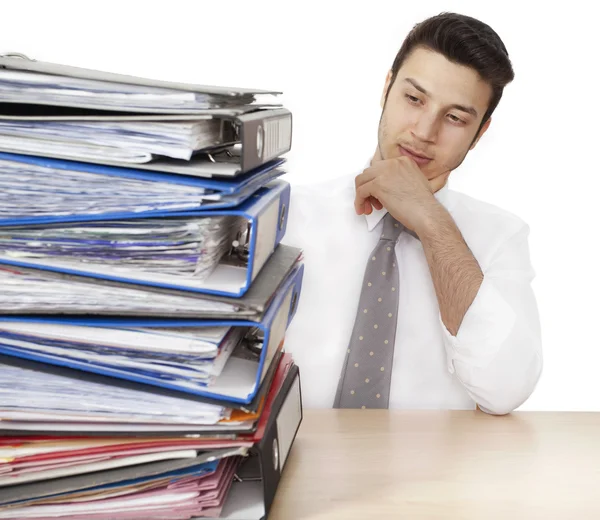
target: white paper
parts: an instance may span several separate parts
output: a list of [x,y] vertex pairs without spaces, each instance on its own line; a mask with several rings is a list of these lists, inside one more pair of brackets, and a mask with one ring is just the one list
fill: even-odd
[[221,122],[215,118],[190,122],[108,122],[98,121],[64,122],[42,121],[0,121],[0,149],[31,153],[41,156],[61,155],[84,161],[105,159],[135,164],[149,162],[157,156],[167,157],[184,160],[191,160],[193,152],[224,144],[221,135]]
[[185,332],[171,331],[167,329],[140,328],[136,329],[85,326],[35,322],[11,321],[0,321],[0,335],[3,331],[33,336],[41,340],[50,339],[87,344],[99,345],[145,351],[199,354],[205,354],[212,357],[216,356],[218,347],[232,327],[200,327],[194,327]]
[[208,335],[203,333],[203,327],[152,330],[148,328],[133,329],[104,326],[85,326],[49,323],[0,321],[0,345],[24,352],[40,354],[47,359],[60,359],[72,363],[85,364],[84,370],[88,367],[107,367],[125,376],[129,374],[171,381],[177,385],[189,383],[200,389],[211,387],[223,369],[231,355],[246,333],[247,327],[210,327]]
[[31,72],[0,69],[0,102],[45,104],[117,110],[122,109],[176,109],[201,110],[226,107],[254,101],[254,95],[238,96],[235,100],[225,96],[176,90],[165,88],[133,85]]
[[247,422],[242,424],[232,423],[224,423],[216,428],[213,426],[208,426],[184,424],[179,425],[167,424],[162,425],[129,423],[125,424],[106,423],[102,423],[101,429],[97,424],[92,424],[88,422],[77,423],[77,422],[62,423],[42,422],[4,421],[0,420],[0,425],[7,429],[23,431],[33,431],[37,432],[45,430],[56,432],[98,432],[100,429],[102,432],[123,433],[128,433],[137,432],[141,433],[156,432],[166,433],[173,432],[177,433],[184,432],[188,432],[186,436],[191,436],[205,432],[213,432],[218,429],[219,434],[227,434],[227,432],[250,431],[253,426],[253,422]]
[[0,159],[0,218],[49,217],[71,215],[101,215],[109,213],[119,213],[168,210],[173,211],[182,211],[196,209],[203,204],[204,197],[212,192],[201,187],[104,174],[62,169]]
[[169,452],[162,452],[126,457],[95,463],[85,464],[52,470],[24,474],[12,477],[0,477],[0,486],[13,485],[36,481],[62,477],[134,465],[164,460],[194,458],[198,455],[196,450],[176,450]]
[[127,497],[119,500],[112,500],[108,503],[104,500],[96,502],[75,503],[25,507],[0,511],[0,518],[12,519],[45,517],[52,516],[59,518],[62,516],[80,514],[115,514],[118,519],[121,513],[132,511],[147,511],[150,516],[153,510],[164,511],[165,506],[177,507],[177,503],[188,503],[197,496],[198,492],[179,492],[175,489],[172,493],[153,496],[145,496],[138,498]]
[[88,278],[64,280],[52,277],[52,274],[41,270],[37,273],[26,271],[14,266],[2,266],[0,270],[0,311],[18,312],[21,308],[28,311],[33,307],[39,312],[60,310],[87,312],[91,314],[99,314],[103,311],[115,312],[121,310],[125,312],[135,312],[139,315],[157,311],[166,316],[178,316],[185,312],[204,313],[233,313],[241,310],[238,305],[207,299],[159,293],[138,286],[118,287],[104,285]]
[[[155,284],[174,288],[181,287],[219,291],[225,293],[238,294],[247,284],[247,266],[240,266],[224,264],[217,264],[211,273],[202,280],[196,279],[192,277],[184,278],[180,276],[164,274],[152,274],[151,281]],[[70,270],[76,274],[87,275],[92,274],[105,276],[109,279],[120,281],[134,281],[141,282],[148,281],[149,275],[131,270],[98,264],[81,264],[53,259],[18,258],[19,260],[33,266],[41,267],[46,266]],[[13,255],[0,254],[0,259],[16,261],[18,259]]]
[[[190,424],[211,425],[230,416],[230,409],[218,405],[96,383],[23,368],[0,364],[0,419],[17,418],[23,422],[27,417],[30,421],[57,422],[89,422],[117,424],[122,423],[143,423],[151,425]],[[99,426],[94,424],[92,429]]]
[[[66,270],[88,273],[108,274],[110,278],[125,281],[134,280],[169,285],[173,287],[186,287],[188,283],[194,287],[203,287],[204,282],[231,251],[236,238],[248,225],[247,218],[231,215],[208,217],[162,218],[48,225],[41,227],[20,227],[0,228],[0,256],[6,259],[40,266],[49,265],[60,267]],[[245,259],[240,261],[240,270],[246,272],[247,263]]]

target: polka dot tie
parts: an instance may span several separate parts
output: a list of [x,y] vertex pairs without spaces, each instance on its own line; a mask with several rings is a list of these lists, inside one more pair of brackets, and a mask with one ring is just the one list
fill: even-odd
[[333,408],[388,408],[391,377],[397,319],[399,279],[395,248],[396,242],[400,234],[405,228],[388,213],[384,218],[382,236],[367,262],[356,318],[341,374]]

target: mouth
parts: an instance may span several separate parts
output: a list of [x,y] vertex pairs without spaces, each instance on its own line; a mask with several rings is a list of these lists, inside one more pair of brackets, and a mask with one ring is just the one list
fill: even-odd
[[429,157],[405,147],[398,145],[398,149],[401,155],[409,157],[413,159],[419,166],[423,166],[429,163],[432,159]]

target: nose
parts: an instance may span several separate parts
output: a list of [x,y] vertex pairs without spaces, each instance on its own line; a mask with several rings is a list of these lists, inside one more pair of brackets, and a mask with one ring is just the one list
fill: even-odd
[[423,142],[432,143],[435,141],[438,131],[438,122],[435,114],[422,111],[416,120],[412,130],[413,137],[418,140]]

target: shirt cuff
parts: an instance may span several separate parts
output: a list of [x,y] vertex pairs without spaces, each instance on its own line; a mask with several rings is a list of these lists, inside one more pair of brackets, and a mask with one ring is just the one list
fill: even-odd
[[440,312],[439,316],[447,357],[448,369],[451,374],[455,372],[454,362],[457,361],[473,368],[484,368],[492,362],[502,345],[511,333],[516,320],[516,313],[499,291],[491,278],[485,276],[471,305],[466,312],[456,337],[450,333],[444,323]]

